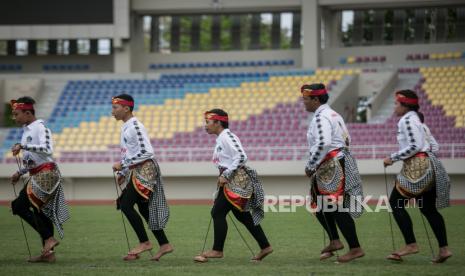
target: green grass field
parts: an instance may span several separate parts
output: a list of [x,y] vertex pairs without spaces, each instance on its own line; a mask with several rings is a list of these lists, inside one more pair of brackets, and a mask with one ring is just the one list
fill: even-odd
[[[193,275],[328,275],[336,274],[403,275],[463,275],[465,267],[465,231],[465,206],[455,206],[441,211],[445,218],[450,246],[454,256],[445,263],[440,265],[430,264],[431,255],[425,232],[418,210],[410,210],[420,250],[419,254],[407,257],[403,263],[392,263],[384,259],[392,247],[387,213],[366,213],[356,221],[360,241],[366,253],[366,257],[347,264],[335,264],[333,259],[321,262],[317,259],[323,242],[322,229],[314,217],[301,208],[295,213],[267,213],[262,225],[275,251],[260,264],[249,263],[250,253],[242,241],[233,225],[229,222],[229,230],[225,248],[225,258],[212,260],[205,264],[194,263],[192,259],[200,250],[208,224],[210,206],[171,206],[171,216],[166,233],[175,248],[175,253],[165,256],[159,263],[149,261],[150,255],[145,252],[138,261],[126,262],[121,260],[127,249],[120,213],[110,206],[72,206],[71,211],[72,219],[65,224],[65,237],[57,249],[57,262],[53,264],[30,264],[25,261],[28,255],[18,217],[12,215],[7,207],[0,207],[0,228],[2,249],[0,251],[0,275],[178,275],[182,274]],[[39,236],[27,225],[27,235],[34,255],[40,252]],[[240,229],[254,249],[258,252],[258,247],[241,225]],[[397,247],[404,243],[395,224],[395,236]],[[130,240],[132,247],[138,241],[130,229]],[[432,237],[433,249],[437,252],[437,241]],[[208,247],[212,245],[212,231],[210,231]],[[150,239],[157,244],[152,234]],[[432,238],[431,228],[427,228]]]

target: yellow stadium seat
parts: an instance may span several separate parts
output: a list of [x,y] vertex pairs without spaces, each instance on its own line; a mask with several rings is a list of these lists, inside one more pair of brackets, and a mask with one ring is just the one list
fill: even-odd
[[[186,93],[185,97],[181,99],[167,99],[163,105],[141,105],[135,114],[145,125],[151,138],[170,138],[177,132],[192,131],[204,124],[203,113],[209,109],[219,107],[225,109],[230,115],[231,120],[246,120],[251,114],[262,114],[265,108],[270,109],[275,107],[279,103],[299,101],[300,95],[300,87],[305,83],[322,82],[327,83],[332,80],[340,80],[345,75],[354,74],[360,71],[351,68],[334,70],[324,69],[316,70],[315,75],[295,76],[273,76],[267,81],[241,83],[240,87],[229,88],[223,87],[209,89],[209,94]],[[104,116],[99,118],[97,122],[84,122],[75,128],[65,128],[57,137],[57,146],[66,146],[73,147],[78,146],[89,149],[104,148],[111,144],[119,144],[120,130],[122,122],[118,122],[110,116]],[[425,91],[429,83],[429,79],[424,85]],[[449,73],[449,77],[455,76],[455,73]],[[430,69],[420,69],[426,72]],[[435,99],[433,96],[428,98]],[[456,85],[454,89],[460,86]]]

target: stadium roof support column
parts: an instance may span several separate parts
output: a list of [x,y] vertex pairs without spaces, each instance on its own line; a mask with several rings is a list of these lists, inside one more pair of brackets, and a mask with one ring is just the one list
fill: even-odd
[[130,43],[128,41],[124,40],[125,41],[121,41],[121,45],[117,48],[114,48],[113,55],[113,62],[114,72],[117,73],[130,73],[131,71],[131,50],[130,52],[131,47]]
[[114,33],[113,40],[111,44],[113,48],[112,54],[113,56],[113,71],[116,73],[127,73],[131,72],[131,48],[133,48],[137,51],[136,47],[132,47],[131,43],[127,40],[130,38],[130,29],[133,33],[134,30],[130,28],[135,25],[132,20],[135,16],[130,18],[130,0],[114,0],[113,3],[114,29]]
[[341,46],[340,43],[341,39],[339,38],[342,36],[341,31],[342,12],[338,11],[331,10],[327,8],[321,8],[321,16],[324,26],[322,31],[324,31],[324,42],[322,46],[323,49],[332,48],[336,48]]
[[303,35],[302,56],[302,68],[316,68],[319,66],[320,46],[320,40],[321,36],[320,32],[321,28],[320,23],[321,21],[319,8],[317,0],[302,0],[301,19],[301,23]]
[[141,16],[135,15],[131,17],[130,24],[131,40],[120,39],[122,40],[114,40],[114,42],[118,42],[118,47],[114,47],[113,55],[114,57],[114,65],[113,63],[115,73],[129,73],[133,71],[131,64],[131,60],[138,60],[136,56],[146,51],[144,48],[143,18],[142,16]]

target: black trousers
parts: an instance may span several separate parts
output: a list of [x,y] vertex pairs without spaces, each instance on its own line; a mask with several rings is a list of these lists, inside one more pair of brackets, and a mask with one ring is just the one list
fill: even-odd
[[42,240],[43,245],[45,240],[53,236],[54,232],[54,229],[52,221],[36,208],[30,201],[27,195],[26,185],[20,192],[17,198],[11,202],[12,213],[19,216],[31,226],[34,230],[38,232]]
[[[416,198],[421,212],[427,219],[434,233],[440,247],[446,246],[448,245],[445,224],[443,217],[438,211],[436,207],[436,189],[433,185],[432,189],[424,193]],[[390,205],[392,209],[394,217],[402,233],[406,244],[416,243],[416,241],[413,229],[412,221],[408,213],[405,209],[405,204],[408,203],[409,199],[401,195],[395,187],[394,188],[390,197]]]
[[[323,210],[321,210],[316,213],[316,217],[327,233],[330,240],[338,240],[339,238],[337,227],[338,227],[346,240],[350,248],[356,248],[360,247],[355,225],[354,221],[349,212],[340,212],[337,210],[330,212],[326,212]],[[345,175],[345,166],[344,159],[338,159],[343,169]],[[318,191],[315,182],[314,184],[314,190],[317,195],[321,195]]]
[[[148,224],[149,217],[149,210],[148,206],[149,202],[144,198],[136,191],[132,182],[129,182],[126,188],[123,192],[119,200],[119,206],[133,228],[137,235],[140,243],[145,242],[149,240],[146,232],[144,226],[141,216],[142,216]],[[169,242],[163,230],[154,230],[152,231],[157,241],[160,246],[169,243]],[[137,204],[139,213],[134,209],[134,204]]]
[[248,230],[257,242],[260,248],[263,249],[269,247],[270,245],[264,232],[260,225],[254,225],[252,216],[250,212],[241,212],[236,208],[227,200],[222,187],[218,191],[218,195],[214,203],[211,213],[214,223],[214,241],[213,250],[219,251],[223,251],[225,240],[227,235],[228,227],[226,217],[230,210],[232,211],[237,220],[241,222]]
[[354,220],[348,212],[341,212],[337,211],[331,212],[324,212],[321,210],[316,213],[316,217],[327,233],[331,241],[340,239],[339,238],[337,227],[338,227],[346,240],[350,248],[356,248],[360,247],[355,225]]

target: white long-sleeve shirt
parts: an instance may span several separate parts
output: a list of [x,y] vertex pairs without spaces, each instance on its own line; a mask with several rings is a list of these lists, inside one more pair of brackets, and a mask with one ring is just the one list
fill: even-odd
[[23,158],[24,170],[19,173],[23,174],[26,173],[27,169],[31,169],[46,163],[50,162],[54,162],[52,157],[53,149],[52,132],[45,125],[43,120],[38,119],[28,125],[23,125],[23,132],[21,140],[21,145],[23,149]]
[[426,143],[429,143],[429,150],[432,152],[437,152],[439,149],[439,145],[434,137],[431,132],[427,125],[423,123],[422,125],[425,133]]
[[[306,169],[310,171],[316,170],[316,169],[323,160],[327,153],[333,150],[341,148],[348,147],[350,143],[350,135],[343,119],[339,114],[330,108],[328,104],[322,104],[316,111],[309,125],[307,133],[307,139],[309,147],[309,159],[306,165]],[[344,156],[339,152],[338,157]]]
[[426,136],[424,127],[415,111],[409,111],[400,118],[398,125],[397,140],[399,144],[399,151],[391,154],[391,160],[394,161],[404,160],[409,158],[419,152],[423,152],[430,151],[431,146]]
[[144,125],[134,117],[133,117],[122,125],[121,130],[121,136],[120,140],[121,150],[121,163],[124,171],[126,171],[130,165],[134,165],[142,162],[149,159],[153,158],[154,152]]
[[216,140],[216,143],[213,155],[213,163],[219,168],[225,168],[224,173],[223,171],[222,176],[228,179],[234,171],[245,164],[247,160],[247,156],[244,150],[238,137],[234,134],[228,129],[224,129],[218,136]]

